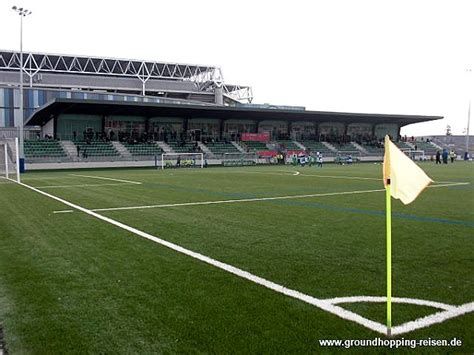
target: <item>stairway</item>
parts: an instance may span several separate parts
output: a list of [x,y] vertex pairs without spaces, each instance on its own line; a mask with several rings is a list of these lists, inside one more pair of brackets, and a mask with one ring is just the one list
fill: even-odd
[[165,152],[163,153],[173,153],[173,151],[171,147],[163,141],[156,141],[157,145]]
[[299,142],[295,140],[292,142],[303,150],[306,150],[306,147],[302,144]]
[[197,141],[197,143],[202,152],[208,157],[212,159],[213,158],[215,158],[215,156],[209,149],[205,144],[200,141]]
[[132,159],[132,155],[131,154],[120,142],[116,141],[112,141],[111,143],[120,155],[121,156],[128,159]]
[[242,153],[246,153],[245,149],[235,141],[231,141],[232,145]]
[[60,144],[62,148],[69,158],[73,161],[78,161],[80,160],[78,156],[77,158],[77,148],[72,141],[60,141]]
[[339,151],[331,144],[327,142],[320,142],[324,145],[330,150],[336,153]]
[[369,152],[361,145],[355,142],[351,142],[352,145],[358,150],[365,154],[369,154]]

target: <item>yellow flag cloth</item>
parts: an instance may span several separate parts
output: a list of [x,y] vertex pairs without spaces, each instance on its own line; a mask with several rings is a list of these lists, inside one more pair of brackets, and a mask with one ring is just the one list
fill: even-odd
[[394,144],[390,140],[388,134],[385,138],[385,150],[383,167],[384,185],[390,184],[391,188],[391,196],[396,199],[400,199],[404,204],[408,204],[414,201],[424,188],[432,181],[419,166],[415,163]]

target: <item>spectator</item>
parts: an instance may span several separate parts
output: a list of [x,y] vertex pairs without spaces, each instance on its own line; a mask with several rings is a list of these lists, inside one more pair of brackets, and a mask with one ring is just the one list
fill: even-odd
[[448,153],[447,149],[444,149],[442,155],[443,163],[446,164],[448,163]]
[[451,162],[452,163],[454,163],[454,161],[456,157],[456,154],[452,149],[449,154]]

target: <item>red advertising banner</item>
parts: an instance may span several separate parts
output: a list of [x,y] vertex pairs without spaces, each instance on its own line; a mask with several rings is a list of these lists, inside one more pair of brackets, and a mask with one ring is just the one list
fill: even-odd
[[258,151],[257,154],[261,157],[273,157],[277,155],[278,153],[277,151],[273,150],[266,150],[264,151]]
[[244,141],[256,141],[265,142],[269,141],[270,137],[269,133],[267,132],[263,133],[242,133],[241,140]]

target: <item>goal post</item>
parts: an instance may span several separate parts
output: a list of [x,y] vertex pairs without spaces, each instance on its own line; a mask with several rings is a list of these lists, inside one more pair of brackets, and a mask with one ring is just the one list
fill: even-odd
[[402,148],[401,150],[409,157],[413,160],[418,161],[422,161],[427,160],[427,158],[424,150],[404,149]]
[[159,165],[161,169],[170,168],[204,168],[205,159],[203,153],[163,153],[161,156],[161,164]]
[[0,177],[6,179],[13,181],[20,182],[20,173],[19,150],[19,143],[18,138],[0,138]]

